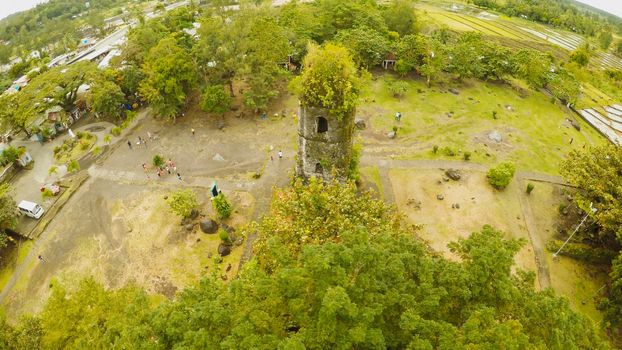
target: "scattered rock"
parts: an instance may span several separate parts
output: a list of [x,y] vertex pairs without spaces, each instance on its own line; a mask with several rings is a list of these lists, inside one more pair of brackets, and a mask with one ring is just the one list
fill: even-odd
[[456,209],[460,209],[460,204],[456,203],[452,205],[452,208]]
[[191,220],[189,219],[191,218],[183,218],[181,222],[181,225],[184,226],[189,224]]
[[212,252],[208,252],[207,256],[209,260],[210,259],[211,259],[213,255],[212,256]]
[[444,176],[442,177],[442,181],[446,182],[450,181],[448,180],[450,179]]
[[461,176],[459,170],[455,169],[449,169],[445,171],[445,175],[452,180],[456,181],[460,180]]
[[571,195],[567,195],[566,198],[569,202],[573,200],[573,197]]
[[199,211],[196,209],[192,209],[190,214],[189,217],[189,218],[193,220],[197,218],[199,215]]
[[224,223],[221,224],[222,229],[226,231],[227,233],[231,234],[235,233],[235,229],[232,227]]
[[208,219],[200,222],[200,227],[201,231],[207,234],[212,234],[216,233],[218,229],[218,225],[214,220]]
[[224,257],[225,256],[229,255],[231,252],[231,247],[232,246],[221,243],[218,247],[218,254]]
[[444,200],[444,196],[445,195],[439,194],[435,197],[439,200]]
[[510,105],[506,105],[505,108],[509,111],[513,111],[513,107]]
[[453,88],[449,88],[448,91],[453,94],[455,95],[459,95],[459,91]]
[[186,226],[185,224],[185,229],[188,231],[192,231],[194,227],[194,224],[187,224]]
[[472,101],[473,99],[473,97],[467,97],[469,98],[467,99]]
[[492,132],[488,134],[488,137],[489,139],[498,143],[502,142],[502,140],[503,140],[501,135],[498,131],[494,130]]
[[241,246],[244,241],[244,238],[243,237],[239,237],[234,241],[234,245],[237,246]]
[[261,172],[258,171],[254,173],[252,177],[253,179],[257,179],[261,178],[262,175]]
[[421,209],[421,201],[410,198],[409,200],[408,198],[407,205],[412,207],[417,210]]
[[396,132],[394,131],[392,131],[388,133],[387,136],[390,139],[395,139],[396,137]]
[[232,267],[231,263],[228,263],[226,268],[226,272],[229,272],[232,268]]
[[355,121],[355,127],[360,130],[362,130],[366,128],[366,124],[364,119],[360,118],[356,118]]
[[217,153],[212,159],[216,161],[225,161],[225,160],[221,155]]
[[169,199],[168,198],[168,196],[166,195],[162,198],[165,200]]
[[219,119],[217,122],[217,127],[219,130],[223,130],[225,128],[226,124],[224,120],[225,119]]
[[196,243],[202,242],[201,241],[201,239],[199,238],[197,238]]

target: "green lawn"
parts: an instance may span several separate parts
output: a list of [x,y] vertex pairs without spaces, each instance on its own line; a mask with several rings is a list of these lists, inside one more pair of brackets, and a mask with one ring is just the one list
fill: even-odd
[[[460,84],[442,86],[438,84],[428,88],[422,79],[407,79],[408,91],[401,99],[393,97],[386,86],[397,77],[391,74],[382,74],[368,86],[362,97],[357,114],[369,118],[372,133],[377,134],[375,138],[366,137],[366,148],[381,147],[390,149],[396,158],[411,159],[444,158],[449,159],[462,159],[463,152],[468,151],[472,153],[471,161],[487,164],[492,164],[499,161],[512,161],[521,169],[557,174],[560,162],[572,148],[580,148],[584,145],[602,144],[607,141],[585,122],[561,105],[552,102],[550,98],[540,92],[532,91],[522,95],[507,84],[468,81]],[[454,157],[432,152],[434,144],[441,149],[448,148],[456,153]],[[488,139],[488,134],[495,129],[504,137],[500,144]],[[398,126],[398,138],[389,142],[384,135],[394,127]],[[574,118],[581,124],[581,131],[577,131],[566,122],[566,118]],[[403,116],[400,123],[395,122],[393,115],[399,110]],[[448,92],[449,87],[458,90],[458,95]],[[496,120],[492,115],[496,111]]]

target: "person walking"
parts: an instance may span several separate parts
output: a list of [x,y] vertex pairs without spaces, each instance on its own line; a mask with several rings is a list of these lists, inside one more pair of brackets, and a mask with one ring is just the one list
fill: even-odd
[[129,139],[127,143],[130,150],[132,149],[132,143]]
[[150,132],[147,132],[147,137],[148,135],[149,140],[153,140],[152,136]]
[[182,177],[181,177],[180,173],[177,173],[177,176],[178,180],[182,181]]
[[278,155],[279,159],[282,159],[283,157],[283,152],[280,150],[279,149]]
[[45,263],[46,261],[43,257],[42,255],[38,255],[38,258],[40,261]]
[[195,130],[193,127],[191,130],[192,136],[195,136]]
[[401,116],[402,116],[400,112],[396,112],[395,117],[396,121],[400,122],[399,121],[401,120]]

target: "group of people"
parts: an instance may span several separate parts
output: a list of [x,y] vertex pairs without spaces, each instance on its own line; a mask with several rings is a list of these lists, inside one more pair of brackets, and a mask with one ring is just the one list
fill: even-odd
[[[147,132],[147,138],[142,138],[141,136],[138,136],[138,137],[136,144],[139,148],[142,144],[145,148],[147,148],[147,138],[151,141],[153,140],[153,137],[152,134],[150,132]],[[128,140],[127,142],[129,149],[132,149],[133,148],[133,144],[131,140]]]
[[[175,163],[173,162],[171,158],[169,158],[164,164],[164,166],[156,166],[156,174],[158,178],[160,178],[164,175],[167,174],[169,175],[175,173],[178,179],[178,180],[182,181],[183,180],[181,174],[177,171],[177,167]],[[150,177],[148,171],[148,166],[145,162],[142,165],[144,171],[147,175],[147,178],[150,179]]]

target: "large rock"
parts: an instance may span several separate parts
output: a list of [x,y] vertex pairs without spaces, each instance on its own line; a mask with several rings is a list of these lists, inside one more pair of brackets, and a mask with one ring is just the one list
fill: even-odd
[[366,124],[364,119],[360,118],[356,118],[355,121],[355,127],[360,130],[362,130],[366,128]]
[[229,255],[231,252],[231,246],[223,243],[221,243],[218,247],[218,254],[224,257],[225,256]]
[[445,175],[449,178],[455,181],[458,181],[461,177],[460,173],[458,170],[454,169],[449,169],[445,171]]
[[207,234],[213,234],[217,232],[218,230],[218,225],[214,220],[208,219],[207,220],[201,221],[200,224],[201,231]]
[[503,140],[501,135],[498,131],[494,130],[488,134],[488,137],[489,139],[498,143],[502,142],[502,140]]

